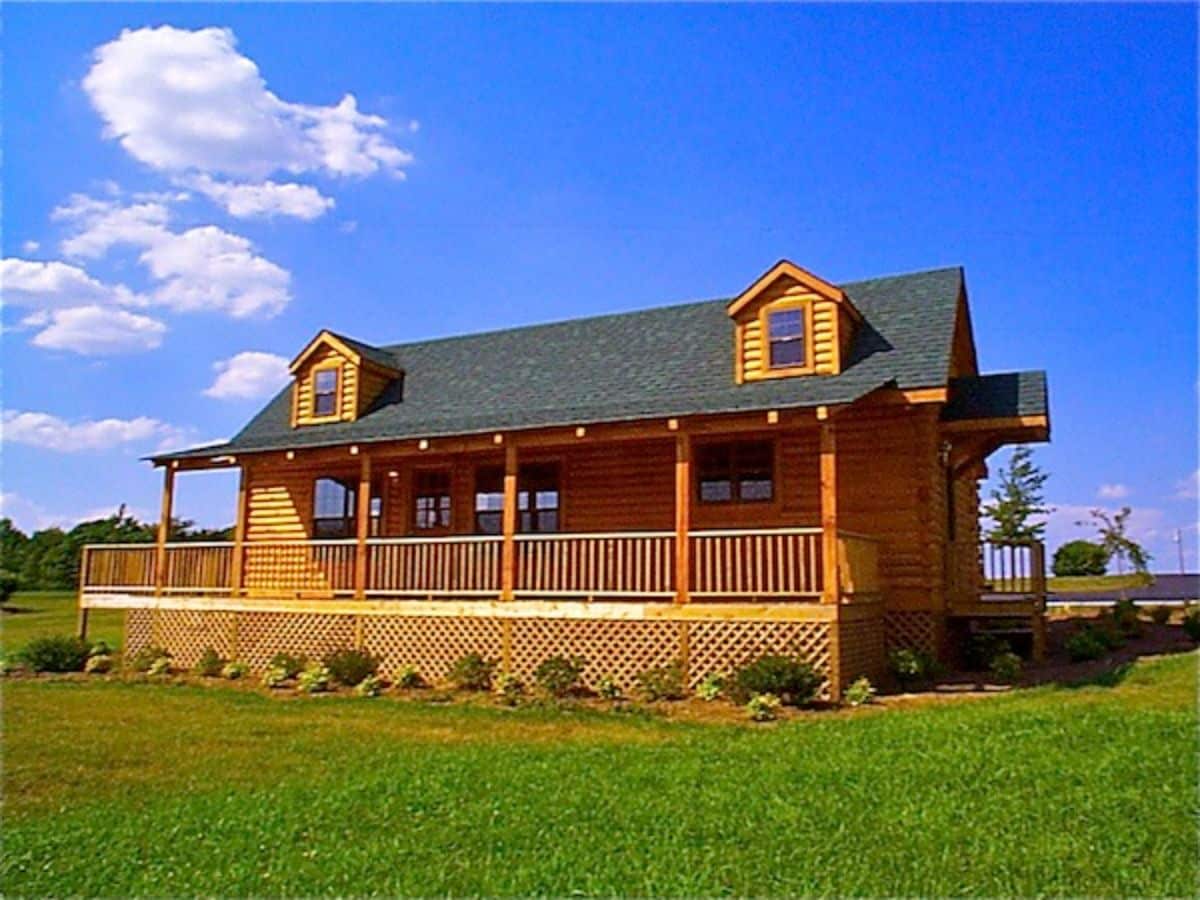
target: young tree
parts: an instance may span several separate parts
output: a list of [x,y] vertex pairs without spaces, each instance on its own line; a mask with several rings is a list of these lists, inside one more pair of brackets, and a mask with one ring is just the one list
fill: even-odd
[[1051,512],[1051,508],[1044,505],[1043,486],[1049,476],[1039,468],[1032,458],[1032,450],[1022,444],[1013,450],[1008,468],[999,470],[999,484],[991,492],[991,502],[985,505],[981,511],[995,523],[988,533],[989,540],[1025,541],[1042,539],[1046,524],[1030,520]]
[[1136,574],[1148,574],[1148,562],[1153,557],[1139,544],[1127,535],[1127,522],[1132,510],[1127,505],[1119,511],[1111,514],[1106,510],[1097,507],[1090,510],[1092,520],[1079,522],[1078,524],[1095,528],[1100,539],[1099,543],[1109,557],[1117,560],[1118,574],[1124,575],[1126,560],[1132,567]]

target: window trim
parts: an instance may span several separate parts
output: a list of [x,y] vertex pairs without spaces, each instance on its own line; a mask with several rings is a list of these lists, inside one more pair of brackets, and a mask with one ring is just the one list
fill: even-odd
[[[564,487],[565,467],[561,459],[556,457],[524,460],[518,465],[516,534],[550,534],[563,532]],[[503,495],[503,463],[481,463],[474,466],[471,499],[472,518],[471,523],[473,535],[500,536],[503,529],[503,510],[479,510],[478,505],[480,493]],[[553,507],[538,508],[536,500],[537,490],[529,490],[525,478],[528,471],[536,468],[553,469],[557,504]],[[526,530],[521,527],[524,514],[528,514],[532,523],[537,513],[555,512],[556,527],[553,531],[540,529]],[[493,475],[499,472],[501,491],[480,492],[480,473],[489,471]],[[501,516],[501,529],[495,533],[482,530],[479,524],[480,514]],[[523,510],[520,503],[522,495],[526,495],[534,508]]]
[[[760,378],[785,377],[795,375],[815,373],[813,318],[813,299],[799,299],[784,299],[764,304],[758,315],[760,330],[763,363]],[[772,313],[788,311],[800,308],[803,314],[804,344],[804,363],[797,365],[775,367],[771,366],[771,348],[770,317]]]
[[[695,502],[706,507],[768,507],[779,506],[781,495],[779,453],[779,442],[774,436],[758,437],[718,438],[697,443],[695,447],[695,463],[693,467],[693,498]],[[754,499],[745,499],[739,496],[735,486],[741,482],[735,477],[738,473],[735,467],[731,467],[731,497],[727,500],[703,499],[701,487],[702,475],[700,456],[706,448],[725,445],[752,444],[766,444],[770,449],[770,470],[771,494],[770,498]]]
[[[342,393],[344,381],[341,362],[327,362],[313,367],[309,374],[309,389],[311,405],[311,413],[308,422],[322,422],[340,420],[343,403]],[[333,412],[322,415],[317,413],[317,378],[319,373],[331,370],[334,374],[334,389],[332,393],[334,401]]]
[[[409,533],[415,535],[439,535],[452,534],[454,530],[455,500],[455,490],[454,467],[431,465],[412,468],[410,472],[410,492],[408,501]],[[446,497],[450,498],[447,511],[449,521],[444,525],[435,525],[431,527],[418,527],[417,503],[420,496],[429,496],[418,491],[418,479],[424,475],[439,473],[447,477]]]

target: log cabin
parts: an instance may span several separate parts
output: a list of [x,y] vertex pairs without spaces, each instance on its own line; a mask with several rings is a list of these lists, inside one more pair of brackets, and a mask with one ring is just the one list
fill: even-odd
[[[376,345],[322,330],[291,361],[291,382],[228,443],[157,455],[150,460],[163,471],[162,520],[156,545],[89,547],[83,560],[79,603],[82,630],[91,607],[126,610],[126,652],[155,643],[188,665],[208,647],[260,669],[279,650],[319,657],[338,647],[361,647],[381,660],[384,674],[408,664],[437,679],[463,654],[478,651],[524,679],[550,655],[581,656],[590,682],[606,675],[627,686],[647,668],[679,663],[691,684],[768,652],[800,656],[818,669],[833,700],[853,678],[886,679],[888,650],[905,646],[951,659],[970,628],[1000,626],[1030,634],[1035,653],[1043,640],[1044,562],[1038,543],[993,545],[981,540],[979,490],[989,455],[1003,445],[1049,440],[1046,376],[1040,371],[980,374],[963,269],[946,268],[837,285],[782,260],[735,297],[415,343]],[[177,474],[214,469],[239,470],[235,534],[226,544],[168,542]]]

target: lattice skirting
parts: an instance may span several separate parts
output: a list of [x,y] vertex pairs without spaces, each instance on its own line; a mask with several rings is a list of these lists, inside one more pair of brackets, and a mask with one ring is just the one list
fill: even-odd
[[843,689],[859,677],[865,675],[875,685],[881,684],[887,676],[885,640],[885,623],[882,614],[868,619],[843,622],[839,630],[840,650],[839,658]]
[[389,676],[409,664],[434,682],[445,677],[454,661],[471,651],[496,659],[522,679],[530,679],[540,662],[553,655],[578,656],[586,660],[584,680],[591,686],[606,675],[628,690],[636,684],[636,676],[650,668],[683,662],[692,687],[710,673],[724,674],[765,652],[801,656],[828,679],[831,660],[831,623],[818,621],[639,620],[452,617],[275,612],[127,610],[125,652],[132,654],[145,645],[158,644],[170,651],[178,666],[193,666],[207,646],[260,672],[275,653],[282,651],[318,659],[337,648],[360,647],[380,659],[382,673]]
[[884,620],[887,651],[899,648],[909,648],[933,655],[937,654],[937,625],[934,613],[927,611],[887,611]]

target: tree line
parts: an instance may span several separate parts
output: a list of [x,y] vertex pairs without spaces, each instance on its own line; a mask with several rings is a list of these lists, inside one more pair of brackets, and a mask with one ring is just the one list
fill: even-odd
[[[15,590],[73,590],[77,587],[82,549],[86,544],[109,543],[153,543],[157,535],[157,524],[141,522],[125,513],[123,505],[113,516],[82,522],[67,530],[55,527],[38,530],[28,535],[14,525],[9,518],[0,518],[0,579],[5,597]],[[211,529],[199,528],[190,520],[172,519],[169,539],[173,541],[219,541],[232,539],[233,528]]]

